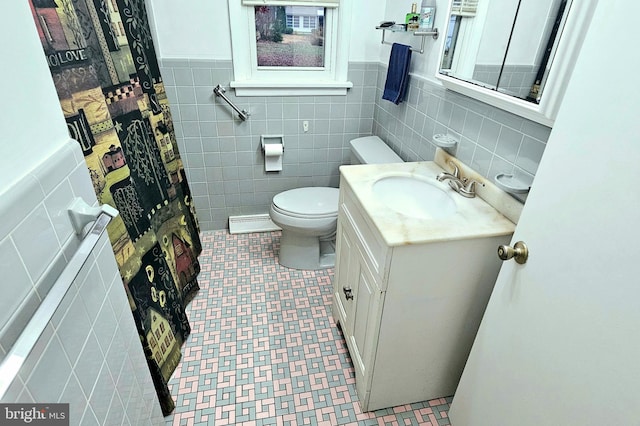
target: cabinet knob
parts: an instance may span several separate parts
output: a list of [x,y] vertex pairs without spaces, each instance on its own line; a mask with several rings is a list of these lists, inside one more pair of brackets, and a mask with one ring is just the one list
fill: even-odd
[[343,287],[344,295],[345,293],[345,298],[348,300],[353,300],[354,298],[352,291],[353,290],[349,287]]

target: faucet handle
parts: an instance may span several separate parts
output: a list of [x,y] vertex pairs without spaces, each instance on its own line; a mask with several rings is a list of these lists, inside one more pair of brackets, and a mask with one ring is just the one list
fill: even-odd
[[464,185],[459,191],[460,194],[468,198],[473,198],[476,194],[476,190],[475,185],[477,184],[483,187],[485,186],[485,184],[481,182],[477,181],[473,179],[463,178]]
[[452,175],[453,174],[456,178],[460,178],[460,172],[458,167],[453,161],[449,160],[448,163],[453,169]]

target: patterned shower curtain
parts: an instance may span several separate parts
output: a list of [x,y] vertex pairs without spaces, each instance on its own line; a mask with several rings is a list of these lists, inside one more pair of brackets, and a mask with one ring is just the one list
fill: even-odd
[[30,0],[34,18],[71,136],[80,143],[99,203],[113,205],[121,214],[108,228],[108,232],[163,412],[167,416],[175,406],[166,384],[181,359],[181,347],[191,330],[184,308],[198,291],[197,276],[200,270],[197,258],[201,249],[193,203],[176,143],[172,120],[150,33],[144,0]]

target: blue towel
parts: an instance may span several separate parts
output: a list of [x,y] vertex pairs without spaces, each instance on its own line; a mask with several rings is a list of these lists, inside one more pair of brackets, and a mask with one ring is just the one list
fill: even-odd
[[388,71],[382,99],[388,100],[397,105],[404,100],[408,84],[409,76],[408,77],[411,57],[411,46],[395,43],[392,46],[389,62]]

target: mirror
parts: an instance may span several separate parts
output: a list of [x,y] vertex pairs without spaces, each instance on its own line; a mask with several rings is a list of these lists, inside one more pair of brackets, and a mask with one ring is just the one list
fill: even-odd
[[555,114],[589,22],[596,0],[581,1],[563,0],[451,0],[448,24],[437,75],[446,87],[546,125],[552,125]]

